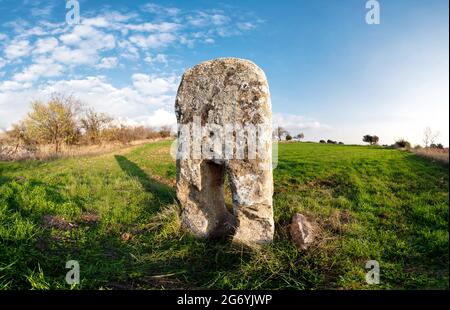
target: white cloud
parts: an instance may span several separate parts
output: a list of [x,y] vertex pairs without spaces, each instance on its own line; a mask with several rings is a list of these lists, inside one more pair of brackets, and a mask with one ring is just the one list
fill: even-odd
[[102,28],[109,27],[110,25],[110,23],[106,17],[102,16],[97,16],[99,17],[87,18],[83,19],[83,25],[97,27]]
[[26,83],[22,83],[15,81],[5,81],[0,83],[0,92],[4,92],[17,91],[29,88],[32,86],[31,83],[27,82]]
[[[53,47],[52,59],[65,64],[76,65],[90,64],[92,65],[98,62],[100,52],[113,49],[116,45],[116,40],[114,35],[100,31],[88,25],[76,25],[71,32],[63,34],[59,38],[64,45]],[[51,44],[55,44],[54,40]]]
[[104,17],[109,21],[115,23],[122,23],[127,22],[138,17],[138,14],[132,12],[125,14],[116,11],[105,12]]
[[57,29],[68,25],[67,24],[65,21],[57,23],[51,22],[46,20],[43,20],[39,21],[39,23],[40,25],[48,30],[49,29]]
[[31,10],[31,15],[37,17],[46,17],[50,15],[55,5],[51,4],[41,8],[35,7],[34,6]]
[[145,62],[150,63],[160,63],[167,64],[168,62],[168,60],[167,55],[163,54],[158,54],[155,56],[147,55],[144,59]]
[[29,22],[21,18],[18,18],[18,19],[11,21],[7,22],[3,24],[4,26],[12,28],[16,33],[20,33],[26,31],[24,30],[30,26]]
[[10,59],[14,59],[22,57],[28,54],[31,48],[28,40],[14,40],[5,48],[5,52],[6,58]]
[[48,34],[48,32],[43,28],[39,26],[38,26],[22,31],[18,34],[18,37],[24,38],[28,37],[37,36],[43,36]]
[[[146,55],[149,49],[159,49],[174,45],[181,44],[192,48],[197,41],[206,44],[214,43],[217,36],[228,36],[240,34],[236,25],[236,14],[226,14],[220,10],[196,11],[182,11],[176,8],[157,5],[150,3],[142,6],[143,12],[158,14],[154,22],[143,22],[142,13],[133,12],[124,14],[116,11],[106,11],[96,15],[88,14],[80,25],[70,26],[64,23],[54,23],[44,20],[39,21],[33,28],[28,21],[20,18],[3,25],[14,29],[15,37],[4,50],[4,57],[9,60],[20,58],[29,55],[51,53],[51,58],[56,62],[73,65],[72,66],[98,63],[99,59],[107,58],[102,53],[118,47],[117,58],[124,58],[134,61],[138,60],[141,50]],[[167,60],[152,57],[144,60],[148,62],[158,62],[167,64]],[[42,9],[42,14],[51,9],[50,5]],[[0,34],[0,38],[8,39],[6,35]],[[33,39],[37,39],[33,45]]]
[[[199,11],[183,11],[177,8],[147,3],[140,12],[123,13],[106,10],[96,15],[92,10],[83,15],[82,24],[73,26],[62,22],[55,23],[46,20],[45,15],[53,9],[49,6],[32,11],[43,17],[33,24],[22,18],[1,25],[8,28],[8,35],[0,32],[0,77],[11,75],[11,79],[0,82],[0,128],[6,128],[12,123],[25,115],[31,99],[44,97],[55,91],[73,94],[99,111],[109,113],[116,117],[155,126],[174,123],[175,118],[172,111],[179,78],[171,73],[145,74],[136,71],[144,63],[159,64],[150,68],[158,72],[170,67],[168,59],[173,56],[164,50],[164,55],[159,49],[184,45],[190,47],[197,43],[207,44],[214,43],[218,36],[239,34],[236,22],[240,16],[219,10]],[[86,69],[107,69],[116,67],[125,58],[130,77],[129,86],[115,87],[102,76],[85,76]],[[70,76],[62,81],[57,78],[66,72]],[[149,19],[149,13],[155,15]]]
[[155,77],[140,73],[132,74],[133,85],[137,90],[143,94],[154,95],[160,95],[166,93],[170,91],[175,91],[177,87],[176,79],[174,76],[166,78],[164,77]]
[[124,40],[120,40],[122,41],[118,41],[118,46],[121,50],[120,53],[122,57],[127,58],[125,59],[135,60],[139,59],[139,52],[138,48],[128,41]]
[[0,128],[7,130],[11,129],[11,125],[17,122],[26,115],[29,109],[30,100],[34,98],[35,91],[29,88],[32,85],[29,83],[23,84],[16,82],[8,81],[0,82]]
[[203,27],[208,25],[221,26],[222,26],[230,22],[231,18],[218,12],[209,12],[199,11],[187,16],[187,22],[191,25],[197,27]]
[[97,49],[111,49],[115,47],[115,39],[114,35],[97,30],[91,26],[83,25],[77,25],[71,33],[64,34],[59,37],[64,44],[78,46],[82,46],[86,48]]
[[226,24],[228,21],[229,23],[230,18],[224,15],[218,14],[214,14],[211,16],[211,20],[214,25],[218,26]]
[[285,128],[292,136],[296,135],[303,132],[305,136],[304,141],[313,141],[317,142],[322,139],[333,139],[338,141],[342,141],[342,136],[336,135],[334,128],[329,125],[321,123],[321,122],[313,118],[307,117],[300,115],[281,113],[273,113],[272,120],[274,130],[278,126]]
[[130,126],[137,126],[154,127],[156,128],[164,126],[168,126],[175,129],[177,123],[175,113],[166,109],[160,108],[153,112],[148,116],[138,117],[133,119],[127,118],[119,118],[118,123]]
[[242,33],[238,30],[230,27],[225,27],[225,26],[223,27],[218,27],[216,30],[217,34],[221,37],[228,37],[240,35]]
[[152,23],[134,24],[130,24],[125,26],[127,30],[146,32],[173,32],[180,28],[179,24],[167,22],[162,22],[164,23],[156,24]]
[[250,22],[239,22],[238,24],[237,22],[237,27],[241,30],[247,31],[256,28],[256,25]]
[[79,48],[75,49],[69,48],[65,46],[60,46],[53,50],[52,59],[59,62],[66,64],[74,65],[91,64],[95,64],[98,59],[97,51],[90,49],[83,49]]
[[181,10],[177,8],[173,7],[164,7],[153,3],[149,3],[143,6],[142,5],[142,10],[146,12],[153,13],[161,15],[164,15],[175,16],[181,13]]
[[74,27],[72,32],[62,35],[61,35],[59,39],[64,43],[68,45],[74,45],[80,43],[83,39],[87,39],[92,38],[98,35],[99,32],[94,28],[90,26],[81,24],[82,25],[77,25]]
[[96,65],[97,68],[102,69],[109,69],[114,68],[116,67],[118,63],[118,59],[115,57],[105,57],[107,58],[103,58],[100,63]]
[[299,115],[291,114],[278,113],[274,113],[272,119],[273,117],[273,122],[274,126],[280,126],[294,132],[298,131],[309,130],[328,130],[332,128],[328,125],[322,124],[316,120]]
[[60,36],[60,40],[65,44],[70,46],[74,46],[87,49],[100,50],[108,50],[114,48],[116,44],[115,36],[112,34],[103,32],[98,30],[93,27],[85,25],[78,25],[74,27],[72,32]]
[[187,16],[187,20],[189,24],[193,26],[198,27],[204,26],[208,24],[210,17],[209,15],[203,12],[199,12],[195,15],[193,15]]
[[38,39],[33,50],[33,53],[36,54],[44,54],[49,52],[56,48],[58,45],[58,41],[57,39],[53,37],[49,37],[49,38]]
[[194,47],[195,39],[191,39],[183,35],[179,37],[179,42],[184,45],[185,45],[190,48]]
[[158,109],[151,115],[147,118],[147,125],[151,126],[155,126],[158,127],[168,125],[172,125],[176,124],[176,120],[175,113],[172,111],[170,112],[164,109]]
[[176,37],[173,34],[169,33],[156,33],[158,34],[153,34],[146,36],[138,35],[132,36],[129,38],[131,42],[142,48],[146,49],[150,49],[154,48],[154,49],[168,46],[172,42],[176,41]]
[[40,58],[35,61],[35,63],[26,68],[23,72],[15,74],[13,77],[13,81],[24,82],[30,82],[38,80],[41,77],[53,77],[61,75],[64,68],[59,64],[53,62],[53,60],[46,58]]
[[0,128],[9,128],[12,122],[16,122],[25,116],[29,108],[29,104],[32,99],[39,99],[46,100],[52,93],[57,92],[74,95],[89,107],[93,107],[96,111],[107,113],[120,121],[134,122],[141,125],[152,126],[173,125],[175,117],[173,111],[176,87],[178,83],[178,78],[171,76],[150,76],[143,74],[134,74],[132,78],[133,85],[120,88],[114,86],[106,81],[105,76],[90,76],[81,79],[63,80],[45,83],[33,88],[30,82],[22,83],[15,81],[7,81],[0,83],[0,119]]
[[150,115],[157,109],[168,107],[171,109],[174,103],[175,94],[173,84],[175,84],[175,77],[168,77],[170,78],[156,76],[151,78],[144,74],[136,74],[132,76],[133,85],[120,88],[114,86],[107,82],[105,77],[101,76],[91,76],[83,79],[73,80],[65,80],[50,84],[44,85],[39,89],[39,93],[49,95],[53,92],[72,93],[84,103],[100,112],[108,113],[114,117],[132,120],[136,120],[145,118]]

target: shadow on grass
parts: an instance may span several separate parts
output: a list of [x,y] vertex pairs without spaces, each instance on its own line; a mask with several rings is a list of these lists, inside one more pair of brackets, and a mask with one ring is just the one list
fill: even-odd
[[157,203],[158,207],[173,203],[176,199],[175,190],[171,187],[164,184],[152,178],[143,170],[136,164],[129,160],[125,157],[120,155],[115,155],[115,158],[121,169],[129,176],[137,179],[145,189],[146,191],[151,192],[154,196]]
[[[248,253],[244,254],[233,249],[227,240],[211,242],[189,236],[176,235],[175,240],[173,237],[161,238],[158,234],[158,230],[145,232],[140,236],[135,236],[141,241],[127,245],[114,243],[111,247],[117,256],[114,260],[120,260],[125,252],[125,259],[127,263],[109,272],[115,276],[109,279],[109,283],[103,283],[106,287],[117,289],[158,288],[164,287],[175,289],[198,288],[206,285],[217,276],[218,271],[227,274],[236,269],[242,261],[248,259]],[[172,204],[176,199],[175,189],[150,177],[144,170],[124,156],[115,155],[116,160],[123,172],[139,181],[145,190],[152,193],[160,211],[165,205]],[[129,254],[132,250],[138,261],[129,262]],[[111,241],[106,235],[99,244],[104,245]],[[148,253],[161,253],[155,257],[149,258]]]

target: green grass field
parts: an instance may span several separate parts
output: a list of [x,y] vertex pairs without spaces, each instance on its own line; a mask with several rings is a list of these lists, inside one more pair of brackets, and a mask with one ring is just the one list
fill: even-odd
[[[448,168],[401,151],[374,147],[287,143],[279,145],[279,165],[274,171],[274,205],[276,232],[274,244],[253,251],[224,241],[198,240],[179,230],[178,209],[175,198],[175,164],[169,154],[170,140],[146,145],[105,155],[40,162],[0,163],[0,289],[67,289],[65,263],[69,260],[79,260],[81,272],[81,285],[72,288],[91,289],[168,289],[187,288],[264,289],[448,289],[449,247],[448,220],[449,207]],[[289,221],[295,212],[302,212],[321,226],[320,238],[307,252],[299,252],[291,243],[288,232]],[[376,259],[380,264],[381,277],[379,286],[365,283],[365,262]]]

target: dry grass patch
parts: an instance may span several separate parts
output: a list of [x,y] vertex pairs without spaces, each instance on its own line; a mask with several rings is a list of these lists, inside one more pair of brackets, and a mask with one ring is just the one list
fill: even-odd
[[443,149],[431,148],[426,148],[422,149],[418,149],[414,150],[414,153],[419,156],[425,158],[430,159],[433,161],[439,162],[444,164],[448,166],[449,164],[449,149],[447,148]]

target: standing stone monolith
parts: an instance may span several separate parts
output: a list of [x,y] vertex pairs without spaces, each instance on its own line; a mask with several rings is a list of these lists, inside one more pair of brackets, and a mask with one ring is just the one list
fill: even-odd
[[[178,91],[175,106],[178,125],[177,168],[177,195],[182,207],[182,227],[197,236],[212,238],[233,235],[233,241],[249,244],[270,242],[273,240],[274,226],[272,201],[273,191],[272,160],[272,117],[270,96],[268,85],[264,72],[251,61],[233,58],[220,58],[202,63],[186,71],[183,76]],[[224,192],[225,175],[228,177],[232,194],[233,208],[229,211],[225,205]]]

